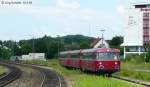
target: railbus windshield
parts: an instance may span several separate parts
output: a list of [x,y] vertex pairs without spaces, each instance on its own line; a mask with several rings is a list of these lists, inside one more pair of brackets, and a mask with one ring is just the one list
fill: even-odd
[[97,59],[100,60],[118,60],[119,58],[119,53],[115,52],[98,52],[97,55]]

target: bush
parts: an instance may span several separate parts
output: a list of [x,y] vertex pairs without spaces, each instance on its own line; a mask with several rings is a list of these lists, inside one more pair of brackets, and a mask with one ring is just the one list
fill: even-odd
[[146,53],[145,62],[150,62],[150,52],[148,52]]
[[146,48],[145,48],[147,52],[146,55],[145,60],[146,62],[150,62],[150,41],[147,45],[146,43]]

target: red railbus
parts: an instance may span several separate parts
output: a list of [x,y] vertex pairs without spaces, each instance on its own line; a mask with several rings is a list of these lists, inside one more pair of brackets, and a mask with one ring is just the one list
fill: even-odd
[[96,49],[90,49],[78,50],[70,51],[60,52],[60,56],[59,61],[62,66],[69,67],[78,68],[82,70],[94,71],[95,72],[107,74],[111,75],[111,74],[120,70],[120,63],[119,56],[120,50],[112,48],[98,48]]

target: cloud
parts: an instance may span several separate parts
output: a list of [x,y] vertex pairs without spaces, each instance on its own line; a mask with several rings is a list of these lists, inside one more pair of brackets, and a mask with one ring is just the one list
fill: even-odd
[[95,10],[91,8],[83,8],[79,7],[81,6],[79,2],[75,1],[69,2],[62,0],[57,0],[55,6],[51,7],[38,6],[30,5],[19,5],[5,6],[5,5],[1,8],[0,9],[0,10],[4,10],[0,12],[6,13],[8,12],[11,11],[9,12],[13,11],[11,12],[21,13],[19,12],[26,14],[33,15],[31,16],[35,17],[40,20],[40,19],[43,20],[51,19],[56,18],[58,20],[62,20],[60,19],[66,20],[70,19],[71,20],[83,20],[87,21],[94,20],[92,19],[96,17],[94,16],[98,16],[99,13]]
[[118,14],[122,16],[123,16],[125,12],[125,8],[124,5],[118,5],[116,8]]
[[[81,4],[75,0],[70,0],[72,1],[66,0],[56,0],[55,3],[55,5],[49,6],[40,6],[36,5],[22,6],[14,6],[14,8],[7,6],[5,8],[1,8],[0,10],[4,9],[0,13],[6,12],[8,15],[8,12],[21,13],[32,16],[33,17],[32,22],[35,22],[33,29],[30,30],[32,33],[39,37],[40,36],[44,36],[42,35],[46,34],[54,36],[58,34],[60,35],[73,34],[81,34],[88,35],[89,33],[89,25],[90,23],[92,27],[91,30],[93,36],[99,36],[99,32],[98,34],[99,29],[96,29],[95,26],[99,25],[103,27],[100,28],[107,28],[103,26],[109,26],[108,27],[106,31],[106,32],[109,31],[118,32],[119,29],[118,26],[119,25],[117,21],[118,21],[117,15],[112,12],[107,11],[103,11],[97,10],[93,8],[87,7],[82,7],[82,4]],[[117,12],[121,14],[122,14],[124,9],[123,9],[122,5],[121,5],[117,7]],[[112,33],[108,34],[109,35],[113,34]],[[117,22],[112,22],[112,21],[116,21]]]
[[76,1],[74,1],[70,3],[68,3],[63,0],[57,0],[56,5],[56,6],[60,8],[71,9],[76,9],[80,8],[80,4]]

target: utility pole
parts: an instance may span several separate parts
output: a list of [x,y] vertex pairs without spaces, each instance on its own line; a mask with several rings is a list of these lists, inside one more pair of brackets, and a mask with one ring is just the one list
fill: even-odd
[[102,39],[102,48],[103,46],[104,39],[104,35],[103,35],[105,30],[103,29],[100,30],[102,35],[101,37]]
[[34,39],[35,39],[33,35],[33,37],[32,48],[32,52],[35,53],[35,46],[34,43],[35,45]]
[[35,53],[35,40],[34,42],[35,38],[34,35],[30,34],[32,35],[28,35],[33,38],[31,38],[32,48],[32,53]]
[[14,43],[12,37],[10,40],[10,44],[11,48],[10,46],[12,52],[12,56],[14,56]]
[[27,36],[33,37],[31,39],[32,48],[33,58],[34,60],[35,58],[35,40],[34,42],[35,38],[33,34],[30,35]]
[[58,58],[59,56],[59,49],[60,51],[59,46],[59,39],[60,35],[57,35],[58,41],[58,50],[57,48],[58,52]]
[[35,39],[33,34],[32,45],[32,47],[33,59],[35,59],[35,44],[34,46],[35,42],[34,41]]

